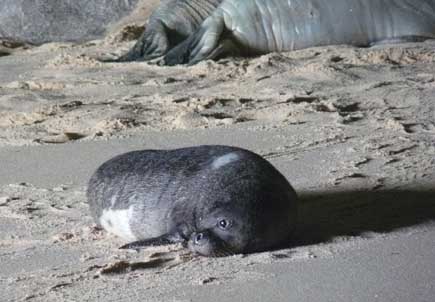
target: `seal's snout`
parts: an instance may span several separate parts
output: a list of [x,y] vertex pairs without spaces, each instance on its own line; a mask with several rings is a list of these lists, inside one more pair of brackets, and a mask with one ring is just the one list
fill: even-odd
[[202,255],[207,256],[213,256],[213,255],[217,249],[217,246],[216,241],[210,231],[206,230],[205,231],[197,232],[193,232],[190,237],[188,244],[188,247],[193,253]]
[[202,245],[204,242],[204,237],[203,233],[197,233],[194,237],[194,244],[197,245]]
[[193,232],[190,237],[190,242],[195,246],[203,246],[207,244],[210,240],[209,235],[205,232]]
[[208,229],[200,232],[193,232],[191,235],[187,245],[191,252],[198,255],[215,257],[226,256],[234,254],[234,252],[227,245],[223,240],[223,239],[214,234],[212,230]]

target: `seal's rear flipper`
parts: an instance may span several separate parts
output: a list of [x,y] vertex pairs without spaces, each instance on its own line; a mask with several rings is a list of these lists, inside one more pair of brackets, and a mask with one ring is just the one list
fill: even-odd
[[222,47],[220,42],[225,26],[223,17],[219,15],[213,15],[205,20],[199,29],[184,41],[172,49],[164,56],[163,61],[164,65],[173,66],[173,65],[190,63],[188,64],[191,65],[205,59],[213,59],[222,54],[222,49],[226,49],[228,47]]
[[189,58],[191,51],[191,45],[197,43],[195,34],[194,34],[190,36],[184,41],[169,51],[163,58],[159,63],[159,65],[173,66],[176,65],[181,64],[185,64],[189,62]]
[[166,28],[164,24],[160,22],[155,22],[148,26],[131,50],[117,59],[113,60],[113,62],[145,61],[149,60],[154,59],[161,56],[166,53],[169,48],[168,34]]
[[183,237],[176,233],[174,234],[165,234],[161,236],[153,238],[142,240],[137,241],[129,243],[120,247],[120,249],[141,249],[152,246],[157,246],[173,244],[178,243],[185,243],[186,241]]

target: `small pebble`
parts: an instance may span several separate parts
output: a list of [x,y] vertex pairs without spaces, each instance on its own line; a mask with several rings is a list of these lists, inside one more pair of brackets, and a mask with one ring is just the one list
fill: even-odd
[[217,281],[217,278],[215,277],[207,277],[209,278],[201,279],[197,282],[201,285],[202,285],[214,282],[215,281]]
[[56,187],[51,190],[54,192],[61,192],[66,190],[66,187],[62,186],[58,186],[60,187]]
[[7,196],[3,196],[5,197],[0,197],[0,206],[4,206],[11,201],[11,198]]

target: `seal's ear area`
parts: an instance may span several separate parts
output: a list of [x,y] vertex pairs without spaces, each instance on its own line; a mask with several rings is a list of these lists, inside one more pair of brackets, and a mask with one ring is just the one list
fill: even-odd
[[185,239],[178,234],[165,234],[163,235],[158,237],[132,242],[122,246],[118,249],[137,249],[135,250],[141,249],[152,246],[157,246],[173,244],[178,243],[186,243]]

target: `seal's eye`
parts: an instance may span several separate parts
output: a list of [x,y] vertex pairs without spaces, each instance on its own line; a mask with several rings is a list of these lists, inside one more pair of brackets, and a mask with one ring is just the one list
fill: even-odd
[[230,226],[230,222],[229,221],[225,219],[222,219],[218,221],[218,227],[222,229],[226,229]]

